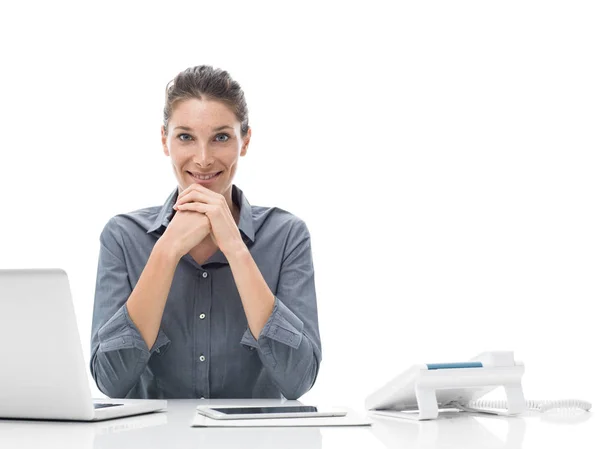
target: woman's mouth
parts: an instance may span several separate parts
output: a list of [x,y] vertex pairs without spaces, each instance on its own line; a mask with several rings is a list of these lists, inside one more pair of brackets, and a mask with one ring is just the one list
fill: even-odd
[[212,183],[217,179],[218,179],[222,172],[221,170],[220,172],[210,173],[212,174],[207,174],[187,172],[194,180],[197,183],[203,185],[207,185]]

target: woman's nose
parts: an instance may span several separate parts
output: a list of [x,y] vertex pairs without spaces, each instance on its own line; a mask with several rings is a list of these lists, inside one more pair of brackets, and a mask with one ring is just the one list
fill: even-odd
[[194,162],[201,167],[207,167],[213,164],[213,157],[211,151],[205,146],[201,145],[194,157]]

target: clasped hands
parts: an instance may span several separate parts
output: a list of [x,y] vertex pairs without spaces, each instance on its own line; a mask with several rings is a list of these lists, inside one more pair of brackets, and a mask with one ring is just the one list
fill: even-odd
[[210,236],[213,241],[225,255],[232,254],[241,248],[246,248],[242,239],[237,225],[234,219],[224,196],[209,189],[199,184],[192,184],[180,193],[176,202],[173,208],[177,211],[189,211],[198,212],[206,215],[210,222]]

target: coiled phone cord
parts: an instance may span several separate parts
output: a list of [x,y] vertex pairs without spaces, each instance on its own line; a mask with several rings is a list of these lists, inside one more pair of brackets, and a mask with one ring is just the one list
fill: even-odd
[[[592,405],[590,402],[582,400],[572,399],[567,399],[563,400],[527,400],[526,405],[527,409],[541,412],[545,412],[552,409],[579,409],[587,411],[591,409]],[[507,400],[477,400],[467,404],[467,408],[478,409],[508,409]]]

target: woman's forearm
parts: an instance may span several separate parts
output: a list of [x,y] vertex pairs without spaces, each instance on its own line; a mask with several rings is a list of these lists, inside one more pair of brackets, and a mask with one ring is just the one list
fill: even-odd
[[266,282],[247,247],[242,243],[237,249],[229,251],[226,255],[238,290],[247,319],[249,328],[253,336],[257,339],[273,310],[275,298]]
[[175,272],[181,256],[174,250],[172,245],[160,238],[156,243],[137,283],[126,303],[127,310],[132,320],[138,329],[149,349],[153,346],[158,334],[162,317]]

